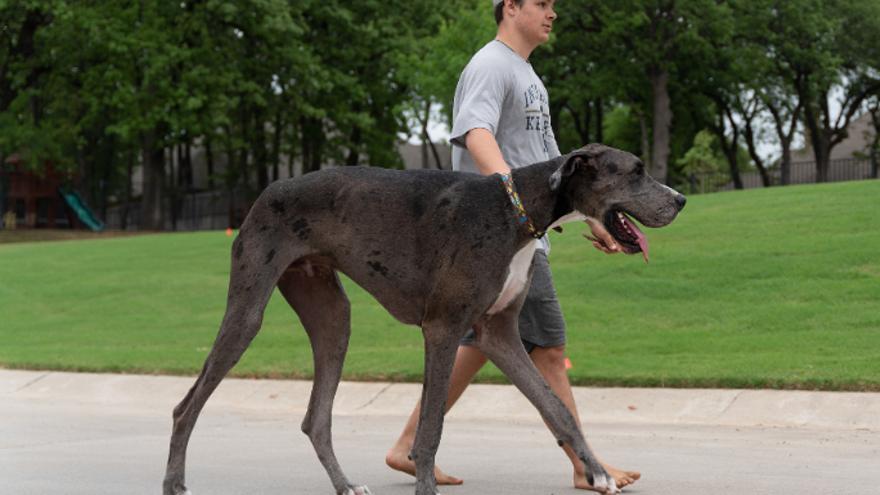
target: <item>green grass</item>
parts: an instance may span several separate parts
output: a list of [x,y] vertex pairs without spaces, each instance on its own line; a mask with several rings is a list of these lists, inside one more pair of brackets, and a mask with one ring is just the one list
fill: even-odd
[[[564,235],[554,234],[551,262],[569,327],[568,353],[574,365],[570,376],[576,384],[643,386],[805,388],[835,390],[880,390],[880,221],[877,217],[880,181],[870,181],[693,196],[677,222],[665,229],[646,231],[652,245],[652,263],[646,266],[639,257],[607,256],[593,249],[580,235],[585,226],[570,223]],[[224,309],[231,238],[219,232],[0,245],[0,367],[184,374],[197,373],[217,331]],[[364,292],[346,281],[353,307],[353,335],[344,375],[349,379],[419,380],[422,367],[421,331],[397,323]],[[293,313],[276,292],[268,308],[262,331],[233,373],[240,376],[305,377],[312,373],[310,345]],[[491,366],[480,372],[480,381],[501,381],[501,374]]]

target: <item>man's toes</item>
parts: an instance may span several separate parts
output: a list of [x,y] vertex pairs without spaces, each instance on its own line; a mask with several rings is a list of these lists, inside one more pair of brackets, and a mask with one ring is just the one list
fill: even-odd
[[435,478],[438,485],[459,485],[463,484],[463,480],[443,473],[440,469],[435,467]]

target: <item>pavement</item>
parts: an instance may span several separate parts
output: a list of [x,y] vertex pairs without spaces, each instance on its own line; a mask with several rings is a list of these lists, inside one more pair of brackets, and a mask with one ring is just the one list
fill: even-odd
[[[744,390],[605,388],[575,387],[574,393],[589,442],[602,458],[618,466],[641,470],[644,479],[624,492],[636,494],[817,493],[880,494],[880,393]],[[160,493],[173,408],[193,383],[194,377],[174,377],[0,370],[0,494],[39,494]],[[332,494],[332,489],[306,438],[299,431],[312,383],[308,381],[226,379],[207,404],[191,441],[187,480],[195,494]],[[444,487],[443,494],[513,493],[526,495],[584,493],[571,487],[570,466],[541,422],[536,410],[511,386],[475,384],[469,388],[447,418],[437,464],[467,481],[460,487]],[[340,461],[353,480],[367,483],[376,495],[413,494],[413,479],[385,468],[383,458],[421,392],[417,384],[342,382],[334,406],[334,438]]]

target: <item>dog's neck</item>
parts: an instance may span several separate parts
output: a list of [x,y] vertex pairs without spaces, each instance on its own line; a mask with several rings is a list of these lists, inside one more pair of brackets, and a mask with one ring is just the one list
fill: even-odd
[[519,168],[513,169],[511,175],[525,210],[531,219],[536,229],[546,231],[559,219],[573,212],[573,208],[564,193],[564,186],[554,191],[550,187],[550,176],[563,164],[563,156],[556,159]]

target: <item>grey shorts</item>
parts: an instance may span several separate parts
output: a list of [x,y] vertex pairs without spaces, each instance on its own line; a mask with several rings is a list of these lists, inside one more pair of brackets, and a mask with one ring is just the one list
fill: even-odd
[[[539,249],[535,253],[533,260],[533,273],[530,287],[519,316],[519,333],[527,352],[531,352],[536,347],[557,347],[565,344],[565,323],[555,289],[547,256],[544,250]],[[464,345],[475,345],[475,335],[473,330],[469,330],[459,344]]]

